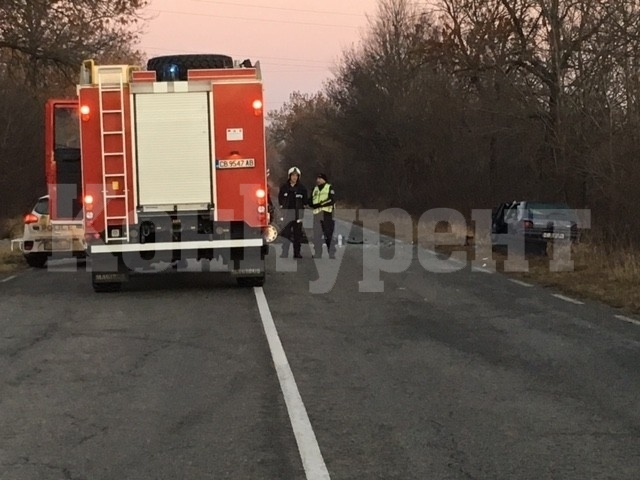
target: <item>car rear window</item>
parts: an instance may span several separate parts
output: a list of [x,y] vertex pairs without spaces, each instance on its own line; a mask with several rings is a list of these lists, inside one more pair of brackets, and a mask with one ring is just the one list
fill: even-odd
[[38,201],[34,208],[35,212],[41,215],[48,215],[49,213],[49,199],[47,198],[43,198]]
[[534,202],[527,204],[527,208],[530,213],[530,216],[534,218],[563,220],[574,220],[575,215],[573,210],[565,203],[541,203]]
[[532,202],[527,204],[528,208],[532,210],[568,210],[571,208],[565,203],[548,203],[536,202]]

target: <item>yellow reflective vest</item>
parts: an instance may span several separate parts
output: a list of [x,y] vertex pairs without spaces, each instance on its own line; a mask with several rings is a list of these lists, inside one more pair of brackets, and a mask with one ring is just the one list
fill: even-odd
[[[312,193],[312,204],[321,204],[329,200],[330,193],[332,189],[331,185],[328,183],[326,183],[321,191],[316,185]],[[327,206],[312,209],[315,215],[322,212],[333,212],[333,205],[329,205]]]

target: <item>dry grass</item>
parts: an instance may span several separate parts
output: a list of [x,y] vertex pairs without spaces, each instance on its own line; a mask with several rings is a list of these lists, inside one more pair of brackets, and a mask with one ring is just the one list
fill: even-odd
[[572,253],[572,259],[574,263],[574,270],[564,272],[554,272],[550,271],[548,259],[540,258],[530,261],[530,268],[528,273],[514,274],[519,278],[532,281],[584,299],[593,299],[633,313],[640,313],[640,252],[629,249],[621,249],[610,251],[603,248],[596,243],[588,241],[574,246]]
[[[640,314],[640,251],[629,248],[610,249],[604,247],[601,242],[587,239],[571,247],[571,260],[575,263],[571,271],[553,271],[549,264],[553,256],[553,247],[549,249],[548,256],[527,256],[529,271],[518,273],[504,272],[505,253],[493,252],[492,257],[496,262],[496,270],[510,276],[555,289],[578,298],[596,300],[631,313]],[[440,245],[429,244],[424,237],[424,231],[418,232],[414,222],[414,229],[396,232],[391,223],[381,224],[380,232],[407,242],[417,242],[422,246],[433,249],[445,255],[455,251],[467,251],[469,260],[475,260],[475,250],[472,231],[460,227],[451,229],[447,224],[431,225],[428,230],[446,235],[438,238]]]
[[4,219],[0,220],[0,239],[11,239],[23,236],[22,235],[24,226],[22,217],[16,217],[14,218]]
[[18,270],[27,267],[24,257],[20,251],[16,251],[12,252],[10,246],[9,242],[0,242],[0,272],[8,272]]
[[22,236],[24,226],[21,217],[0,220],[0,272],[8,272],[20,269],[26,267],[26,263],[22,254],[19,250],[12,253],[9,239],[17,238]]

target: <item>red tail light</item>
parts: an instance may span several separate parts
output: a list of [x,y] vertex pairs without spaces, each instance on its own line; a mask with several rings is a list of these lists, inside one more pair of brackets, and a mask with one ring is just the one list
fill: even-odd
[[100,239],[100,234],[98,233],[85,233],[85,241],[88,243],[92,243]]
[[28,225],[29,224],[39,223],[39,218],[35,214],[31,213],[24,215],[24,223]]

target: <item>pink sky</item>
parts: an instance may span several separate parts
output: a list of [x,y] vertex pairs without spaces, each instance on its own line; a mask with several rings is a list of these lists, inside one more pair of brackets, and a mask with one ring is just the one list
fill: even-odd
[[367,25],[366,14],[373,15],[376,10],[377,0],[324,0],[320,1],[302,0],[152,0],[146,14],[150,19],[141,40],[140,48],[151,57],[175,53],[225,53],[239,60],[260,60],[263,73],[267,110],[279,108],[292,91],[314,92],[320,89],[324,80],[330,77],[332,70],[344,49],[358,42]]

